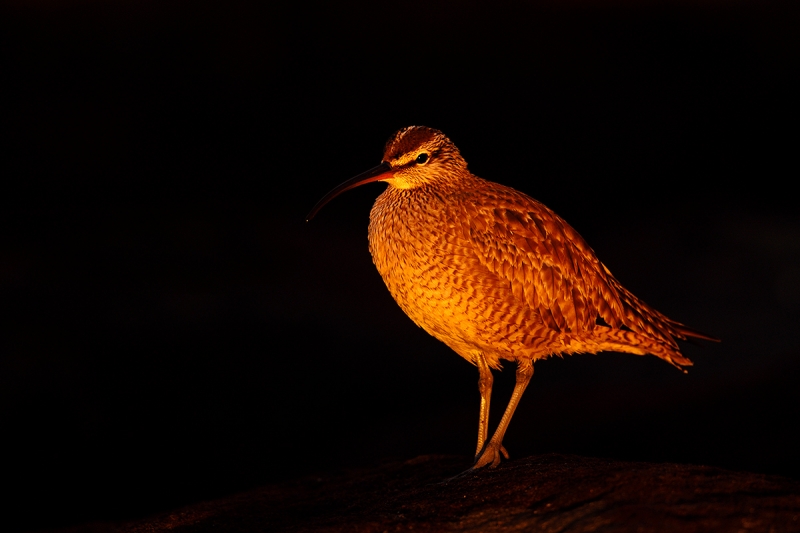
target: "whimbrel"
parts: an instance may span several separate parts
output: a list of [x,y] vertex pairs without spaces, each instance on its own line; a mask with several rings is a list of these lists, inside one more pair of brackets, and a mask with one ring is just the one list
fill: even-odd
[[[553,355],[610,351],[656,356],[679,368],[691,365],[675,341],[689,337],[715,340],[667,317],[635,297],[618,282],[583,239],[569,224],[541,203],[509,187],[473,176],[456,146],[439,130],[413,125],[396,132],[387,142],[381,164],[339,185],[319,201],[308,216],[309,221],[329,200],[350,189],[374,181],[388,182],[388,187],[377,199],[370,213],[369,244],[374,263],[396,302],[414,322],[478,368],[480,400],[478,441],[473,469],[497,466],[508,454],[502,443],[508,424],[533,374],[533,362]],[[493,436],[488,441],[489,411],[493,380],[491,369],[500,369],[501,359],[516,362],[516,382],[511,399]]]

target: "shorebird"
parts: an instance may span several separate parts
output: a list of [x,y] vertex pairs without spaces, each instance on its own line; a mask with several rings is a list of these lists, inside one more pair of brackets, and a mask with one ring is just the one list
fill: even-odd
[[[508,454],[502,443],[508,424],[533,374],[533,362],[554,355],[610,351],[657,356],[680,369],[693,363],[681,353],[675,339],[697,338],[717,341],[671,319],[641,301],[620,284],[584,240],[568,223],[540,202],[512,188],[474,176],[456,146],[439,130],[413,125],[391,135],[379,165],[337,186],[319,201],[306,218],[310,221],[325,204],[345,191],[370,182],[383,181],[389,186],[377,199],[370,213],[369,246],[375,265],[396,302],[414,322],[478,368],[480,400],[478,440],[473,468],[496,467]],[[516,381],[512,396],[493,436],[488,440],[490,403],[493,380],[491,369],[501,369],[501,360],[516,362]]]

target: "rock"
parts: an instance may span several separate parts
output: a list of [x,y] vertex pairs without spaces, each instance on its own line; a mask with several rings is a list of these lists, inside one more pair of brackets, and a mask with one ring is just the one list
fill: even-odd
[[449,456],[422,456],[403,462],[388,462],[370,469],[356,469],[272,485],[216,501],[205,502],[148,519],[114,526],[115,532],[136,533],[167,531],[184,533],[269,531],[274,532],[318,532],[469,531],[492,532],[509,531],[576,532],[603,530],[617,532],[800,531],[800,482],[785,478],[694,465],[639,463],[556,454],[546,454],[503,463],[498,469],[454,476],[469,466],[469,459]]

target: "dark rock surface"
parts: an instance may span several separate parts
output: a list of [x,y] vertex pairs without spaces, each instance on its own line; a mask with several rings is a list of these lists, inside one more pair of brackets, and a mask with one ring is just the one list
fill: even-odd
[[450,478],[468,465],[466,458],[447,456],[422,456],[403,462],[389,462],[370,469],[353,470],[273,485],[223,499],[197,504],[159,516],[114,527],[119,533],[242,531],[319,532],[466,531],[541,531],[545,532],[624,531],[729,532],[740,531],[800,531],[800,482],[785,478],[694,465],[638,463],[555,454],[546,454],[504,463],[499,469]]

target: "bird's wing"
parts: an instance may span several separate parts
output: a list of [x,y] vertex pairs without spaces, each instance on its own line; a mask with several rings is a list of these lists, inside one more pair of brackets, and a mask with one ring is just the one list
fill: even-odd
[[675,337],[683,338],[682,332],[674,326],[681,326],[637,299],[620,285],[577,232],[555,213],[539,202],[515,190],[485,181],[486,194],[469,196],[461,202],[460,233],[470,244],[479,261],[492,273],[509,284],[515,298],[524,302],[539,314],[548,327],[564,332],[588,331],[599,325],[631,329],[672,345]]

